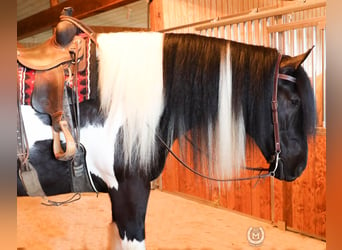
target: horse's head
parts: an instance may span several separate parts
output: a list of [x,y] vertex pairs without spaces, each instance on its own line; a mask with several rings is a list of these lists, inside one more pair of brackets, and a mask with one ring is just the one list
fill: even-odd
[[[311,51],[311,49],[301,55],[293,57],[288,56],[284,56],[280,63],[279,73],[288,75],[294,77],[294,80],[278,79],[278,111],[279,133],[281,149],[279,162],[275,173],[275,177],[281,180],[292,181],[301,175],[307,164],[308,147],[307,142],[307,135],[314,135],[316,122],[316,108],[313,91],[309,78],[301,65]],[[274,170],[276,161],[271,160],[270,170]],[[271,137],[272,142],[274,145],[274,139]]]

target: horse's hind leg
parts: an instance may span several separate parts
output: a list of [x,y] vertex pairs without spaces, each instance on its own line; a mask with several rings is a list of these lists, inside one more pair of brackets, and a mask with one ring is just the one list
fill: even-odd
[[112,217],[113,223],[110,227],[111,234],[110,237],[112,237],[111,241],[112,249],[145,249],[145,218],[150,189],[150,182],[147,180],[138,176],[130,176],[119,181],[118,191],[114,188],[109,190],[112,206]]

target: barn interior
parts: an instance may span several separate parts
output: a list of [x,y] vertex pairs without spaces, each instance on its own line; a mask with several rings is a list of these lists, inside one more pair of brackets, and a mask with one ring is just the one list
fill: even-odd
[[[190,206],[198,206],[202,209],[213,209],[219,214],[223,212],[250,219],[238,230],[241,234],[256,223],[267,229],[265,234],[276,235],[274,243],[265,241],[265,249],[281,249],[277,247],[281,233],[288,234],[289,241],[308,242],[306,246],[289,243],[283,249],[326,249],[326,68],[326,0],[172,0],[101,0],[97,1],[85,0],[17,0],[17,39],[20,44],[29,47],[38,45],[50,38],[59,19],[59,15],[64,7],[73,7],[73,16],[85,23],[97,33],[128,31],[156,31],[166,33],[192,33],[223,38],[246,43],[276,48],[283,54],[296,55],[304,52],[311,47],[315,46],[312,54],[303,65],[309,76],[315,92],[317,115],[316,136],[309,139],[308,166],[301,177],[289,183],[270,178],[259,181],[251,180],[231,183],[212,182],[195,175],[187,170],[172,156],[168,157],[164,171],[159,178],[151,183],[153,189],[151,197],[166,203],[167,198],[186,203]],[[31,230],[40,230],[39,222],[35,223],[32,211],[53,217],[56,212],[61,220],[73,221],[69,218],[62,219],[62,214],[68,209],[83,209],[85,219],[88,215],[86,206],[93,203],[83,201],[94,199],[97,207],[90,205],[92,215],[96,210],[100,213],[109,205],[108,197],[101,195],[100,199],[93,194],[85,194],[81,204],[74,208],[72,204],[57,208],[42,208],[38,198],[18,198],[17,225],[18,236],[17,243],[18,249],[35,249],[39,246],[47,247],[51,243],[57,250],[60,243],[64,246],[71,240],[72,228],[66,230],[65,236],[61,231],[56,238],[50,231],[51,237],[45,244],[42,238],[38,238],[36,245],[32,244],[33,239],[29,237]],[[234,249],[244,249],[249,247],[246,239],[240,240],[235,246],[225,244],[213,246],[216,236],[210,235],[209,244],[199,244],[195,239],[191,240],[185,237],[193,237],[197,232],[174,236],[178,242],[187,242],[182,245],[172,245],[172,236],[165,240],[156,229],[151,236],[162,240],[152,240],[147,245],[149,249]],[[246,158],[248,166],[268,166],[259,149],[252,140],[248,140]],[[147,220],[147,224],[158,228],[158,220],[163,221],[158,212],[158,202],[154,199],[151,203],[151,215],[156,221]],[[88,240],[82,248],[73,248],[71,242],[70,249],[103,249]],[[190,231],[205,221],[191,221],[182,225]],[[100,229],[101,224],[96,224],[96,219],[92,223],[99,236],[107,230],[105,225]],[[78,232],[85,224],[80,221],[74,221],[81,226],[74,227]],[[179,153],[179,145],[175,143],[172,150]],[[109,213],[104,213],[102,221],[107,221]],[[64,195],[53,198],[60,199],[68,197]],[[177,216],[181,216],[182,211],[176,211]],[[238,220],[227,216],[226,220]],[[198,230],[210,230],[199,226]],[[164,233],[171,229],[163,227]],[[182,203],[185,209],[191,209]],[[228,230],[223,225],[226,235]],[[184,216],[192,216],[184,212]],[[86,237],[86,233],[82,233],[82,237]],[[218,242],[225,239],[217,238]],[[199,234],[202,238],[207,236]]]

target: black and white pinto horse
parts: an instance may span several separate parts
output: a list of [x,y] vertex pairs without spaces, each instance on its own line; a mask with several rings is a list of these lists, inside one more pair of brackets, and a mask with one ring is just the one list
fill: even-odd
[[[277,63],[280,54],[276,49],[259,46],[248,45],[227,40],[190,34],[164,34],[153,32],[123,32],[121,33],[97,34],[97,56],[98,78],[95,97],[80,103],[80,141],[86,151],[86,164],[94,185],[99,192],[108,192],[111,200],[112,208],[113,249],[145,249],[145,218],[150,189],[150,181],[158,177],[163,170],[168,151],[162,143],[160,138],[170,146],[176,140],[189,132],[194,145],[200,145],[201,149],[205,148],[210,161],[211,172],[222,178],[235,176],[244,162],[246,134],[252,137],[270,165],[269,172],[275,169],[274,155],[275,147],[271,105],[274,79],[279,72],[293,77],[288,79],[277,79],[279,134],[281,150],[275,177],[281,180],[292,181],[301,175],[306,166],[308,153],[307,138],[315,132],[316,115],[314,95],[309,78],[301,65],[310,52],[294,57],[283,55],[278,68]],[[67,162],[59,161],[54,158],[52,150],[51,123],[46,115],[37,113],[30,105],[21,105],[30,151],[30,161],[37,171],[42,187],[47,195],[73,192],[70,188],[70,172]],[[27,194],[18,176],[18,196]]]

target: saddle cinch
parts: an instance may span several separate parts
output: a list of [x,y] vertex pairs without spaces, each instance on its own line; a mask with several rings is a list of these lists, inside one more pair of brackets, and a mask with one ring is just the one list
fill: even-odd
[[[72,24],[67,21],[60,21],[57,25],[53,36],[48,40],[39,46],[31,48],[26,48],[18,44],[17,49],[17,61],[24,66],[36,71],[34,88],[32,94],[31,105],[37,112],[49,114],[51,118],[53,131],[53,149],[56,159],[66,161],[72,159],[76,152],[77,146],[68,125],[67,121],[62,119],[63,111],[63,106],[64,86],[65,76],[64,71],[65,67],[71,67],[71,72],[82,71],[86,68],[86,49],[85,40],[81,37],[77,35],[77,28]],[[62,148],[60,140],[60,131],[64,134],[66,142],[65,150]]]

